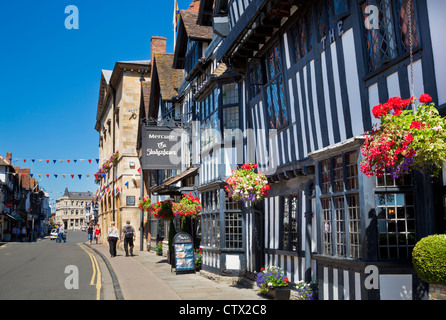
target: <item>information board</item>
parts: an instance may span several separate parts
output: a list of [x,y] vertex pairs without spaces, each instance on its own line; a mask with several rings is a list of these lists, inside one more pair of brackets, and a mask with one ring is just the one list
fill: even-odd
[[183,232],[179,232],[181,233],[176,234],[173,241],[174,248],[175,262],[175,269],[176,273],[182,272],[186,272],[190,271],[195,272],[195,268],[193,246],[193,242],[192,237],[188,234]]

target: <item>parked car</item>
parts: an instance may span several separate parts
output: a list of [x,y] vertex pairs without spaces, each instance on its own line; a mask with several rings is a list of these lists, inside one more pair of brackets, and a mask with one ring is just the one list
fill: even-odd
[[50,233],[50,239],[53,240],[57,239],[58,234],[57,233],[57,229],[52,229]]

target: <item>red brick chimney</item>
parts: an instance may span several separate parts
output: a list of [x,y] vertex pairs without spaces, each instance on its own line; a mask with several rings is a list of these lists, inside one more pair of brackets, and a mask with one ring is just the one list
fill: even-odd
[[193,11],[198,12],[199,10],[200,4],[200,0],[193,0],[190,5],[188,9],[188,11]]
[[151,46],[150,44],[151,52],[151,61],[153,64],[153,59],[155,54],[158,53],[166,53],[166,46],[167,40],[165,37],[157,36],[152,36],[151,39]]
[[11,152],[7,152],[6,155],[6,160],[9,161],[10,165],[12,162],[12,153]]

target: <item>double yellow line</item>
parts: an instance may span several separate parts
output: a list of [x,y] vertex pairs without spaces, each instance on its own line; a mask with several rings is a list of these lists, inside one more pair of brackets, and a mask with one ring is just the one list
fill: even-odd
[[90,285],[94,285],[94,281],[96,277],[96,300],[100,300],[101,282],[101,272],[96,258],[93,254],[86,250],[82,244],[78,243],[77,243],[89,256],[91,260],[92,263],[93,273],[91,280]]

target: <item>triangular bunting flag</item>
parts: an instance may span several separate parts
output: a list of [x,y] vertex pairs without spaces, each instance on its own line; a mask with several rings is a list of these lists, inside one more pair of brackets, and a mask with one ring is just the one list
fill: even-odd
[[82,175],[80,173],[78,176],[80,180],[82,176]]
[[96,162],[99,163],[99,159],[96,159]]
[[46,161],[48,164],[50,160],[46,160]]
[[23,160],[26,164],[26,160],[28,159],[23,159]]
[[30,174],[30,177],[33,178],[33,175],[35,174]]
[[125,184],[127,187],[128,189],[129,187],[129,182],[126,182]]
[[54,174],[55,178],[57,178],[59,176],[56,174]]
[[54,165],[55,164],[57,160],[53,160]]
[[69,164],[71,160],[67,160],[67,161]]
[[49,174],[46,174],[47,178],[49,178]]
[[93,159],[88,159],[88,162],[91,163],[91,160]]
[[71,177],[74,178],[74,174],[71,174]]
[[65,174],[62,174],[63,178],[65,178]]
[[31,160],[34,164],[35,160],[35,159],[31,159]]
[[76,163],[77,163],[77,160],[72,160]]

